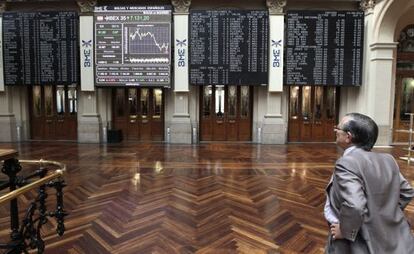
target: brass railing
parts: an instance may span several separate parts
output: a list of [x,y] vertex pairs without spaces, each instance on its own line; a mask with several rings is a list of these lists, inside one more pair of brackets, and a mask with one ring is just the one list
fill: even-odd
[[[8,200],[10,203],[10,214],[11,242],[4,244],[0,244],[0,249],[7,249],[6,253],[28,253],[28,249],[37,249],[37,253],[43,253],[45,246],[40,231],[43,224],[47,223],[49,217],[54,217],[57,222],[57,233],[61,236],[65,232],[64,221],[64,217],[67,215],[63,208],[63,189],[65,184],[62,176],[66,170],[66,165],[55,161],[41,160],[18,160],[13,158],[4,161],[0,161],[3,165],[1,171],[9,177],[9,179],[0,184],[0,191],[9,188],[10,192],[5,194],[0,197],[0,205],[4,205]],[[31,202],[19,228],[19,224],[17,200],[19,196],[38,188],[38,194],[34,201]],[[46,203],[46,199],[48,195],[46,191],[47,187],[56,189],[56,208],[52,211],[47,210]],[[21,171],[20,163],[29,164],[39,164],[39,168],[34,172],[27,176],[21,176],[17,174]],[[57,167],[53,172],[47,168],[50,166]],[[39,176],[39,179],[33,181],[31,180]]]

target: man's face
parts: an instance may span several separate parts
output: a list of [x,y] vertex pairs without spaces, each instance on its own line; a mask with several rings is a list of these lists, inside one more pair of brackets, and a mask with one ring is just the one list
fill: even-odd
[[345,124],[349,119],[348,117],[344,117],[334,129],[336,136],[336,144],[342,148],[345,149],[351,145],[351,135],[350,133],[343,130],[344,123]]

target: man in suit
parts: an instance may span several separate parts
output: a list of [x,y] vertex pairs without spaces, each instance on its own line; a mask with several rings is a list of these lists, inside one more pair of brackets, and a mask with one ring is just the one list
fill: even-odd
[[327,187],[327,200],[324,213],[331,228],[325,253],[341,253],[345,254],[352,253],[399,254],[414,254],[414,238],[410,230],[410,226],[404,215],[403,211],[414,195],[414,190],[400,172],[397,164],[393,157],[388,154],[371,152],[378,135],[378,127],[374,121],[367,116],[356,113],[350,113],[343,118],[335,129],[337,145],[344,149],[344,155],[336,161],[335,170]]

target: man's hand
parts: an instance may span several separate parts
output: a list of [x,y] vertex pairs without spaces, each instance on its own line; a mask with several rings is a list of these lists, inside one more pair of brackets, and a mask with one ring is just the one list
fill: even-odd
[[343,239],[342,233],[340,229],[340,224],[331,224],[330,228],[331,232],[331,234],[334,240],[341,239]]

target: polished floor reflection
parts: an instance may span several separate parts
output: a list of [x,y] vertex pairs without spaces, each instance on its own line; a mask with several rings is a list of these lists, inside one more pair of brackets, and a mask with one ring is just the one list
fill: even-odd
[[[70,214],[66,220],[66,232],[62,238],[54,233],[55,225],[47,225],[43,233],[46,237],[46,253],[250,253],[323,253],[327,232],[327,227],[322,215],[325,198],[324,189],[332,172],[335,161],[342,153],[334,144],[257,145],[251,144],[223,144],[215,143],[194,145],[133,144],[105,145],[43,142],[45,143],[0,144],[0,148],[16,148],[21,159],[41,159],[56,160],[67,164],[65,196],[65,208]],[[1,206],[0,211],[0,241],[5,242],[9,235],[8,206]],[[403,160],[397,160],[405,176],[414,184],[414,166],[408,166]],[[398,157],[404,153],[400,147],[380,150]],[[408,206],[407,215],[414,226],[414,201]],[[18,203],[22,207],[27,205],[27,198],[21,198]]]

